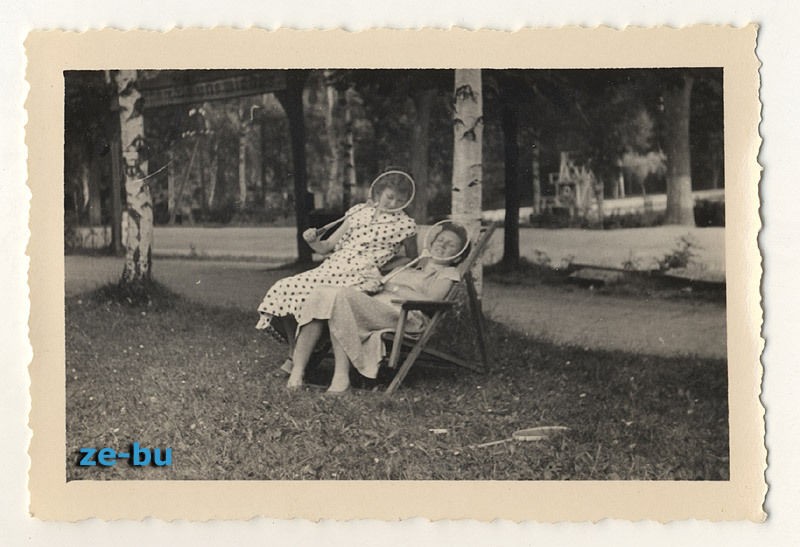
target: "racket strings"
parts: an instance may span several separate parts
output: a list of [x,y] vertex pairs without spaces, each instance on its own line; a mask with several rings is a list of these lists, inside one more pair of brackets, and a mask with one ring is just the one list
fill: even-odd
[[[365,204],[375,209],[371,218],[370,224],[381,224],[394,222],[396,218],[390,217],[379,220],[380,214],[392,214],[401,212],[410,205],[414,198],[416,193],[416,189],[414,179],[406,172],[399,170],[388,170],[378,175],[370,185],[369,198]],[[408,195],[408,197],[399,207],[391,208],[384,208],[380,207],[380,194],[392,183],[390,182],[381,180],[390,176],[397,176],[402,177],[400,180],[405,182],[398,191],[402,191],[403,195]],[[350,213],[317,229],[317,238],[323,238],[342,223],[355,213]],[[395,187],[401,183],[394,182]]]

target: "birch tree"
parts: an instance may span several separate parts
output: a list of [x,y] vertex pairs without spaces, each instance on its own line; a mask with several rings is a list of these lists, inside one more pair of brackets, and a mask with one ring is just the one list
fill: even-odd
[[353,103],[355,102],[356,92],[353,85],[350,85],[344,93],[344,113],[343,144],[341,148],[342,155],[342,159],[340,163],[343,169],[342,176],[342,200],[345,208],[349,208],[352,198],[352,194],[356,187],[357,183],[355,159],[354,123],[353,116]]
[[325,70],[324,77],[326,95],[325,128],[329,151],[328,160],[327,186],[325,194],[325,206],[330,209],[349,209],[353,196],[353,192],[357,190],[357,183],[355,159],[354,115],[353,110],[358,102],[358,95],[353,82],[347,77],[351,74],[346,71]]
[[[483,125],[483,105],[481,69],[456,69],[454,79],[453,110],[453,164],[451,208],[453,220],[465,226],[472,235],[477,234],[480,228],[482,207],[482,147]],[[478,261],[473,272],[479,296],[482,288],[482,266]]]
[[328,181],[325,199],[325,207],[335,209],[341,206],[343,193],[341,183],[342,179],[341,174],[343,170],[341,164],[344,155],[340,149],[343,143],[339,136],[340,131],[337,122],[339,98],[339,90],[335,87],[334,75],[335,71],[327,69],[324,73],[326,97],[325,126],[329,151],[328,160]]
[[142,111],[143,102],[141,94],[137,88],[137,70],[119,70],[114,74],[114,79],[119,109],[120,136],[126,200],[123,233],[125,233],[126,257],[121,282],[127,285],[151,280],[153,229],[153,213],[151,192],[146,175],[148,167],[147,160],[143,153],[144,143],[144,123]]

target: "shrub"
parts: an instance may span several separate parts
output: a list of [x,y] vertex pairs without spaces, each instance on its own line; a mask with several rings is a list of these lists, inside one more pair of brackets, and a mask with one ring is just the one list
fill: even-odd
[[699,227],[708,227],[712,226],[721,227],[725,227],[725,205],[724,201],[714,200],[699,200],[695,203],[694,210],[695,225]]
[[595,219],[584,217],[570,217],[568,208],[556,208],[551,211],[545,211],[538,215],[530,215],[531,226],[543,228],[560,228],[577,227],[587,229],[609,229],[649,227],[662,225],[665,217],[664,212],[642,211],[623,213],[614,213],[604,218],[602,224]]
[[603,225],[603,229],[636,228],[659,226],[663,224],[665,216],[663,212],[645,211],[638,211],[627,213],[615,213],[605,218]]
[[77,215],[72,210],[65,210],[64,215],[64,242],[65,252],[75,251],[81,248],[82,240],[78,228],[79,228]]
[[532,227],[547,228],[562,228],[571,227],[579,225],[579,221],[576,217],[572,218],[569,215],[569,209],[561,207],[554,207],[554,209],[542,211],[539,215],[532,214],[530,218],[530,223]]
[[230,221],[230,224],[237,225],[255,225],[270,224],[275,221],[278,216],[274,210],[261,209],[256,207],[250,208],[245,208],[247,209],[235,211]]
[[695,250],[699,248],[696,242],[688,235],[679,237],[675,248],[660,259],[657,260],[657,266],[659,271],[666,271],[671,269],[684,268],[688,267],[695,257],[697,256]]

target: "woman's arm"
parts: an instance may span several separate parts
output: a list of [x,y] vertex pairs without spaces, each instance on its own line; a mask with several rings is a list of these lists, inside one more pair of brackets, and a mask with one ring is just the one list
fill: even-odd
[[325,242],[330,244],[330,249],[332,250],[345,233],[349,231],[351,226],[350,221],[347,217],[342,223],[336,230]]
[[441,300],[445,298],[449,292],[450,288],[452,287],[453,281],[446,279],[437,279],[422,290],[415,290],[405,286],[392,285],[390,282],[384,289],[395,297],[410,300]]
[[406,239],[400,244],[404,248],[404,252],[402,255],[398,254],[381,267],[380,268],[381,273],[387,274],[395,269],[405,265],[418,256],[417,247],[416,234],[414,234]]
[[446,279],[438,279],[426,288],[426,296],[432,300],[441,300],[445,298],[449,292],[453,284],[453,281]]
[[417,238],[416,233],[411,236],[405,239],[402,243],[405,249],[405,256],[411,259],[417,258],[418,252]]
[[345,232],[346,232],[350,229],[349,219],[345,219],[332,235],[327,240],[315,240],[309,241],[307,238],[306,240],[310,247],[318,254],[327,254],[332,251]]

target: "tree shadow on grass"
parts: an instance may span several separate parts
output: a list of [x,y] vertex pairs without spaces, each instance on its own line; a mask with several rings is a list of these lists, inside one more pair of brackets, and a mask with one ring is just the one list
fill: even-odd
[[[314,388],[291,393],[274,373],[285,356],[286,347],[254,328],[256,316],[239,310],[207,307],[165,293],[159,303],[135,306],[102,290],[66,301],[67,479],[172,479],[282,479],[601,480],[610,479],[727,480],[728,472],[727,362],[693,357],[667,358],[557,345],[523,336],[496,322],[487,322],[490,369],[486,374],[414,367],[398,393],[388,398],[381,391],[357,390],[345,397],[329,398]],[[76,466],[80,446],[124,448],[134,441],[144,446],[173,448],[173,466],[134,468],[122,463],[109,468]],[[474,336],[465,317],[457,316],[436,337],[435,346],[469,353]],[[542,425],[568,426],[567,433],[541,443],[505,443],[476,449],[477,445],[510,437],[515,430]]]

